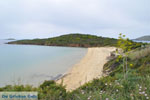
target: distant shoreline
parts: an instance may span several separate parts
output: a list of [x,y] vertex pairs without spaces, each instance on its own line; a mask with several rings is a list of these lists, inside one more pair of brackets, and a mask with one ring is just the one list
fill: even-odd
[[4,39],[7,40],[15,40],[17,39],[10,38],[8,39]]
[[85,34],[66,34],[68,35],[63,35],[56,37],[48,38],[40,39],[36,39],[28,40],[30,39],[22,40],[21,40],[9,42],[6,44],[17,44],[32,45],[37,45],[52,46],[58,46],[73,47],[82,47],[86,48],[91,47],[97,47],[112,46],[116,46],[117,40],[118,39],[110,38],[102,37],[93,35]]
[[3,44],[14,45],[23,45],[27,46],[25,45],[34,46],[41,46],[54,47],[58,47],[71,48],[83,48],[87,49],[89,47],[81,47],[69,46],[63,46],[51,45],[41,45],[35,44],[37,45],[33,44],[9,44],[8,42]]

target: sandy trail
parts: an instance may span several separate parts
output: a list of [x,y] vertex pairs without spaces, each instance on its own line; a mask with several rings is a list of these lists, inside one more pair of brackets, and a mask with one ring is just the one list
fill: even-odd
[[110,52],[114,51],[117,48],[113,47],[98,47],[96,48],[88,48],[88,51],[84,58],[77,64],[70,69],[64,77],[57,81],[57,83],[61,83],[61,82],[63,78],[63,85],[66,85],[66,89],[69,91],[73,90],[79,87],[85,83],[90,81],[94,79],[94,78],[98,78],[102,77],[103,73],[103,68],[104,64],[108,61],[107,58],[109,55],[110,57]]

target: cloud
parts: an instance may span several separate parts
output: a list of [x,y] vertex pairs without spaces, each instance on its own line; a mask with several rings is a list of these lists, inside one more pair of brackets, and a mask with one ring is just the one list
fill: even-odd
[[148,35],[150,25],[150,9],[149,5],[150,1],[148,0],[121,0],[12,0],[1,0],[0,3],[1,8],[0,11],[0,28],[1,26],[0,33],[0,37],[8,37],[12,36],[18,38],[27,38],[48,37],[55,36],[63,34],[79,32],[80,33],[88,33],[105,36],[113,37],[117,37],[120,32],[127,33],[125,34],[131,38],[134,38],[143,35]]

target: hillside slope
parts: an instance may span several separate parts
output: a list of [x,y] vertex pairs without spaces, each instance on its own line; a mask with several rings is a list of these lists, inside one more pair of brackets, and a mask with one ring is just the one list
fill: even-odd
[[138,38],[135,40],[146,41],[150,41],[150,36],[143,36]]

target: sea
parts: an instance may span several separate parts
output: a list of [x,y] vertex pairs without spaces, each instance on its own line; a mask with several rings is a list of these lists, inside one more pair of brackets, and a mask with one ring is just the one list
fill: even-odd
[[43,81],[48,80],[55,80],[59,78],[65,74],[70,68],[76,64],[84,57],[87,52],[87,48],[67,47],[45,46],[29,45],[20,45],[4,44],[6,43],[10,41],[11,40],[0,40],[0,87],[3,87],[7,85],[21,85],[21,84],[25,85],[27,84],[35,86],[39,86]]
[[146,41],[138,40],[132,40],[135,42],[139,42],[146,43],[150,43],[150,41]]

